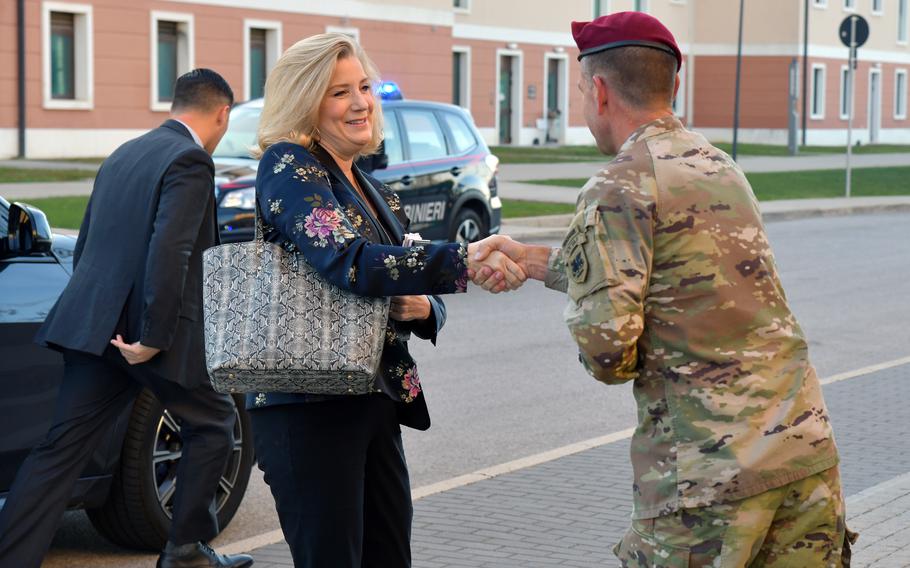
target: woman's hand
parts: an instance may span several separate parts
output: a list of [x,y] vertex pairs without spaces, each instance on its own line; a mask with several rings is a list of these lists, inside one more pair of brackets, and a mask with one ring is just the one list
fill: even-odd
[[425,320],[431,315],[431,305],[427,296],[419,295],[409,295],[407,296],[393,296],[391,299],[389,315],[391,319],[398,321],[404,321]]
[[524,261],[523,246],[507,237],[500,235],[494,235],[468,245],[468,275],[475,284],[490,292],[496,293],[517,289],[527,280],[527,274],[521,265]]

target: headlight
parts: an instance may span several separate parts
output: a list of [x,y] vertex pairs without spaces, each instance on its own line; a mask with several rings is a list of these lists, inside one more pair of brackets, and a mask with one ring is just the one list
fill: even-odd
[[226,192],[221,203],[221,207],[226,208],[233,208],[253,210],[255,207],[255,187],[249,187],[249,188],[233,190]]

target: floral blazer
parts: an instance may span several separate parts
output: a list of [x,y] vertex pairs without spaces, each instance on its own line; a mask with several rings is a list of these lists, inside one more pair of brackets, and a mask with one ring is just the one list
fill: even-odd
[[[389,321],[376,388],[400,403],[399,418],[401,423],[421,430],[429,426],[429,419],[416,366],[408,351],[407,342],[411,333],[434,342],[445,319],[445,309],[441,299],[432,295],[465,292],[467,284],[466,246],[455,243],[407,247],[400,245],[409,223],[396,194],[386,186],[353,167],[360,185],[380,215],[374,216],[328,153],[320,147],[312,152],[297,144],[280,142],[267,149],[259,164],[256,186],[258,202],[263,221],[266,240],[279,243],[288,251],[298,253],[328,281],[341,288],[365,296],[429,295],[432,309],[428,320],[416,322]],[[287,393],[260,393],[248,395],[247,406],[253,409],[271,405],[313,401],[331,398]]]

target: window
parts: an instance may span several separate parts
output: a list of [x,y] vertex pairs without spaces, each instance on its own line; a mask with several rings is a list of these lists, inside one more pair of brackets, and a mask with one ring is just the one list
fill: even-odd
[[844,11],[856,11],[856,0],[843,0],[843,7]]
[[593,5],[593,18],[596,18],[600,16],[610,14],[610,0],[594,0]]
[[188,14],[152,12],[152,58],[151,67],[152,79],[151,108],[155,111],[168,111],[173,98],[175,85],[178,77],[192,69],[194,64],[193,16]]
[[391,166],[404,162],[401,137],[399,133],[398,122],[395,113],[389,113],[385,118],[383,132],[383,140],[384,150],[388,158],[388,165]]
[[827,0],[813,0],[813,6],[817,8],[826,8],[827,6]]
[[281,23],[277,22],[253,20],[244,20],[246,46],[245,50],[244,67],[245,71],[244,96],[246,100],[261,98],[264,94],[264,85],[268,73],[274,65],[281,51]]
[[883,14],[883,0],[872,0],[872,13],[878,15]]
[[43,2],[42,7],[42,27],[43,107],[50,109],[91,109],[93,105],[92,6],[51,2]]
[[825,66],[820,64],[814,64],[812,67],[812,92],[810,117],[813,119],[824,119],[825,103]]
[[452,74],[453,80],[452,103],[467,109],[470,108],[470,47],[453,47],[453,65]]
[[644,12],[648,12],[648,0],[634,0],[633,7],[634,11]]
[[902,120],[907,118],[907,99],[908,95],[907,84],[907,69],[900,69],[895,71],[895,92],[894,115],[894,119]]
[[266,76],[266,30],[255,28],[249,30],[249,72],[248,77],[250,94],[248,98],[257,98],[262,97]]
[[848,66],[845,65],[841,67],[840,78],[840,94],[839,115],[841,119],[848,119],[850,110],[849,106],[850,88],[850,75]]
[[470,0],[453,0],[453,7],[456,12],[463,12],[465,13],[470,12]]
[[157,50],[158,60],[157,64],[158,74],[158,80],[157,101],[172,102],[175,83],[178,76],[178,49],[179,39],[178,22],[162,21],[158,24],[158,43]]
[[443,114],[445,121],[451,132],[454,144],[454,154],[463,154],[475,147],[477,143],[472,131],[463,118],[452,113],[447,112]]
[[51,12],[51,96],[55,99],[75,99],[74,72],[75,66],[74,53],[75,19],[73,13]]
[[252,105],[244,105],[233,108],[230,114],[229,128],[214,151],[213,157],[220,158],[249,158],[251,149],[257,146],[257,132],[262,109]]
[[898,0],[898,43],[907,43],[908,39],[908,28],[907,24],[908,10],[908,0]]
[[429,160],[446,156],[446,145],[442,131],[432,112],[412,110],[402,110],[401,114],[408,137],[408,146],[410,153],[410,159],[414,161]]

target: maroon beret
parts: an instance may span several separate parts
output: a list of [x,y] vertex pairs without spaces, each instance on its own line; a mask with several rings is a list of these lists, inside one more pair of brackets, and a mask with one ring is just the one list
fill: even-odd
[[627,11],[606,15],[589,22],[572,22],[572,34],[580,52],[578,60],[588,55],[615,48],[631,46],[649,47],[663,51],[674,56],[677,61],[677,71],[681,68],[682,56],[679,48],[671,32],[657,19],[647,14],[636,11]]

